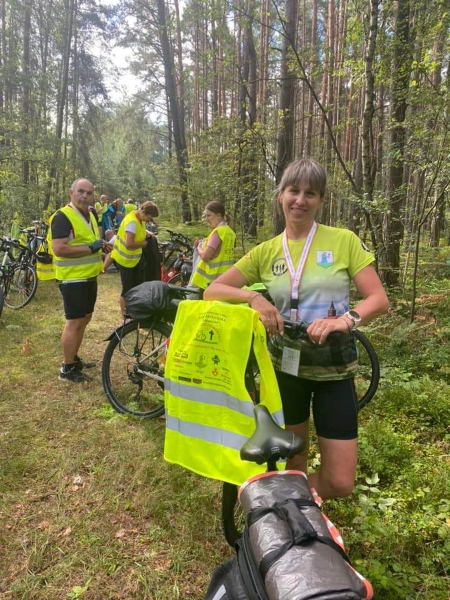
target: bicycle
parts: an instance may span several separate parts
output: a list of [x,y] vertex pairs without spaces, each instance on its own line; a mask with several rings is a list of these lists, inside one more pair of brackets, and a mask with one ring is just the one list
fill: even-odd
[[[3,253],[2,260],[0,266],[0,287],[2,288],[4,304],[11,309],[18,309],[22,308],[28,304],[34,296],[36,292],[38,281],[35,268],[30,264],[29,255],[29,249],[18,241],[7,237],[2,237],[0,244],[0,254]],[[14,248],[19,250],[19,255],[16,259],[13,252]]]
[[[377,355],[372,345],[364,333],[359,330],[355,329],[350,332],[354,339],[358,354],[358,372],[355,378],[355,387],[357,395],[357,403],[358,411],[368,404],[375,394],[379,385],[380,373],[380,368]],[[222,525],[225,537],[231,547],[242,536],[243,516],[238,504],[238,489],[236,485],[224,481],[222,489]],[[285,334],[293,339],[301,337],[306,343],[311,343],[307,333],[308,323],[284,320],[284,326]],[[251,366],[252,357],[246,373],[246,385],[255,404],[259,404],[259,392],[257,384],[257,369]],[[330,335],[335,339],[344,334],[334,333]]]
[[187,237],[180,233],[175,232],[171,230],[167,230],[170,236],[170,241],[160,242],[158,244],[161,255],[161,281],[177,285],[187,285],[189,281],[192,270],[192,261],[193,247],[190,241]]
[[185,288],[172,284],[168,284],[172,299],[170,308],[164,312],[158,312],[147,319],[126,321],[107,338],[108,344],[104,354],[102,366],[102,381],[104,390],[111,404],[118,412],[152,419],[161,416],[164,411],[164,368],[167,346],[167,341],[171,334],[178,303],[194,293],[200,299],[203,291],[196,288]]
[[222,600],[226,598],[250,598],[288,597],[296,589],[296,597],[311,597],[373,598],[373,589],[369,581],[353,568],[338,530],[320,510],[321,501],[314,490],[310,490],[304,473],[297,471],[278,471],[277,462],[292,458],[305,448],[305,440],[291,431],[281,428],[273,419],[266,406],[257,403],[254,407],[255,430],[240,449],[240,459],[260,465],[266,464],[266,473],[249,478],[240,489],[240,499],[246,514],[245,520],[246,526],[241,539],[234,546],[236,557],[216,568],[205,596],[209,600]]

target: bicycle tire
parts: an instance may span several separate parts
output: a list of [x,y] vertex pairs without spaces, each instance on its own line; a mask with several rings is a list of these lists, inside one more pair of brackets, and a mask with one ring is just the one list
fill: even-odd
[[5,292],[4,302],[6,306],[14,310],[21,309],[29,303],[35,295],[37,288],[37,278],[36,271],[28,264],[23,265],[16,265],[12,267],[11,273],[8,274],[8,281],[5,286]]
[[3,310],[4,301],[4,297],[3,282],[0,282],[0,318]]
[[135,320],[118,329],[110,340],[104,354],[102,366],[102,381],[104,390],[113,408],[120,413],[153,419],[162,415],[164,411],[164,383],[151,377],[152,374],[160,377],[164,376],[165,351],[165,342],[171,333],[171,328],[168,324],[161,321],[155,321],[147,326],[141,325]]
[[[230,483],[224,482],[222,488],[222,527],[225,539],[230,546],[234,547],[236,542],[240,539],[245,522],[245,518],[238,501],[238,486]],[[364,348],[366,355],[362,357],[359,350],[359,361],[361,364],[363,372],[363,379],[367,372],[364,367],[370,365],[370,380],[363,393],[357,401],[358,411],[368,404],[375,394],[379,384],[380,374],[380,369],[377,355],[372,345],[364,333],[355,329],[352,333],[359,344]],[[354,386],[358,389],[358,381]]]
[[[374,396],[378,388],[380,377],[380,369],[378,357],[372,345],[364,333],[355,329],[352,333],[356,340],[357,345],[360,344],[365,351],[365,355],[361,355],[361,351],[358,351],[358,372],[355,378],[355,385],[357,393],[357,401],[358,411],[367,405]],[[358,386],[361,385],[361,389],[365,389],[358,398]],[[364,381],[369,381],[368,386]],[[370,371],[370,377],[368,374]]]
[[238,486],[228,482],[223,482],[222,489],[222,529],[227,543],[232,547],[234,547],[236,542],[241,538],[245,522],[245,516],[238,500]]

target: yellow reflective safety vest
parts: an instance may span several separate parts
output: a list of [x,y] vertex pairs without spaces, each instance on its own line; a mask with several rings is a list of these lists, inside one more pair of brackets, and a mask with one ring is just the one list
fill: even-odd
[[126,247],[126,234],[125,227],[132,221],[136,222],[135,242],[143,242],[146,238],[146,226],[145,222],[141,222],[136,215],[135,212],[131,212],[123,218],[119,228],[111,255],[111,258],[121,265],[128,268],[133,268],[138,264],[142,254],[142,248],[130,249]]
[[191,281],[192,285],[200,288],[205,289],[220,275],[228,270],[234,263],[234,248],[236,235],[232,229],[227,225],[218,225],[204,241],[203,247],[206,248],[209,240],[216,231],[222,242],[218,256],[207,262],[201,259],[199,261]]
[[[68,281],[80,279],[87,279],[95,277],[102,271],[102,254],[100,251],[96,253],[84,256],[80,258],[68,258],[56,256],[52,248],[53,260],[56,270],[56,278],[61,281]],[[89,212],[91,227],[77,210],[68,205],[58,210],[66,215],[70,222],[74,233],[74,239],[68,243],[72,246],[88,245],[99,239],[99,234],[98,225],[93,213]],[[51,240],[51,227],[49,230],[49,240]]]
[[51,223],[55,213],[48,219],[49,227],[46,238],[40,245],[37,251],[36,271],[38,279],[41,281],[56,279],[56,269],[54,263],[54,258],[51,241]]
[[187,300],[180,303],[171,337],[166,361],[165,378],[166,432],[165,438],[164,457],[168,462],[175,463],[204,476],[240,485],[249,477],[264,471],[266,467],[241,461],[239,452],[241,447],[254,431],[253,403],[245,386],[245,371],[252,346],[259,367],[261,403],[265,404],[277,423],[284,426],[282,406],[276,378],[266,343],[266,333],[256,311],[243,305],[235,305],[214,301],[201,301]]

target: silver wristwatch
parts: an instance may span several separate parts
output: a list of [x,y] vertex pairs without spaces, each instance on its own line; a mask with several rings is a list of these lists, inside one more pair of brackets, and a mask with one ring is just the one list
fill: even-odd
[[343,316],[348,318],[349,319],[353,322],[353,328],[357,328],[360,324],[361,323],[361,319],[360,314],[353,310],[350,310],[345,313],[344,314]]

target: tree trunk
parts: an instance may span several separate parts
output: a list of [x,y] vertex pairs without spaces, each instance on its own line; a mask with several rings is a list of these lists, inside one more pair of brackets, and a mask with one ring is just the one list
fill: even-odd
[[73,25],[75,14],[76,0],[66,0],[66,23],[64,39],[63,58],[61,68],[62,70],[60,80],[61,81],[58,98],[57,117],[55,132],[55,140],[53,158],[47,181],[46,193],[43,210],[49,209],[53,185],[56,178],[58,166],[61,159],[61,143],[64,120],[64,112],[68,91],[68,84]]
[[388,286],[393,287],[399,285],[400,263],[400,247],[403,235],[402,211],[406,200],[406,191],[403,182],[405,158],[406,132],[404,125],[406,115],[411,62],[409,25],[410,13],[410,0],[397,0],[394,4],[395,10],[394,32],[395,36],[393,66],[393,80],[391,96],[391,119],[392,125],[390,138],[391,146],[390,151],[391,155],[388,178],[389,211],[385,216],[385,225],[383,233],[384,243],[384,252],[380,254],[380,275],[382,279]]
[[170,47],[167,29],[166,17],[164,0],[157,0],[157,7],[159,27],[158,30],[164,63],[165,85],[172,117],[174,142],[179,173],[180,194],[182,215],[182,219],[185,223],[191,221],[191,213],[189,205],[187,190],[187,174],[188,156],[185,137],[184,139],[183,130],[180,126],[181,120],[184,116],[180,114],[180,108],[177,101],[175,80],[174,73],[174,62]]
[[[277,141],[276,182],[279,183],[283,172],[287,165],[293,159],[294,139],[293,141],[294,123],[294,110],[295,88],[297,80],[296,72],[293,68],[293,61],[292,48],[296,48],[296,33],[298,13],[298,0],[286,0],[285,9],[285,20],[282,24],[283,36],[283,40],[280,79],[281,83],[279,103],[280,122],[280,130]],[[284,227],[284,218],[280,210],[276,210],[274,222],[275,234],[280,233]]]

